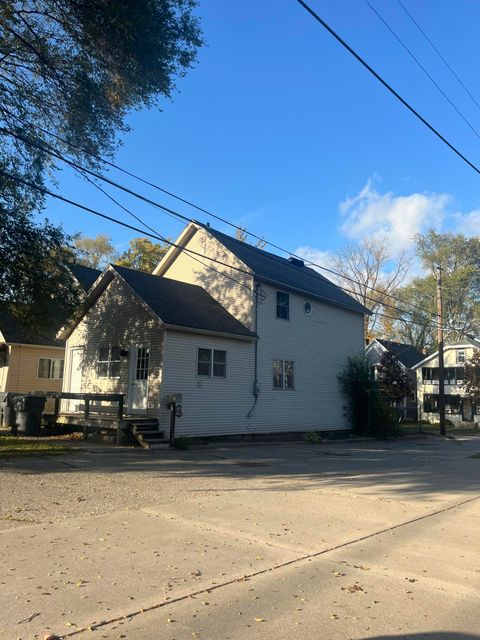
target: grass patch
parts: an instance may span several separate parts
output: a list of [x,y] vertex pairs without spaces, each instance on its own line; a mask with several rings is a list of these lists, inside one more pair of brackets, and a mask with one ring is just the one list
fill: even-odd
[[[438,423],[433,423],[429,424],[425,423],[421,425],[418,423],[402,423],[400,426],[400,433],[404,435],[424,433],[427,434],[435,434],[439,435],[440,432]],[[480,426],[466,426],[462,427],[460,426],[456,427],[447,424],[446,431],[447,435],[480,435]]]
[[38,441],[12,436],[0,436],[0,458],[24,456],[54,455],[67,454],[72,452],[71,448],[61,444],[57,444],[53,442]]
[[480,459],[480,453],[475,453],[477,454],[474,454],[468,457],[475,459]]

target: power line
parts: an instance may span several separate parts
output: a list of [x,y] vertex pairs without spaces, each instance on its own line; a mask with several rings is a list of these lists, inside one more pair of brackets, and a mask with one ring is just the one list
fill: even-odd
[[413,107],[377,72],[339,35],[303,0],[295,0],[331,35],[365,68],[395,97],[421,122],[453,152],[477,173],[480,175],[480,169],[450,142]]
[[448,102],[474,133],[480,139],[480,134],[458,108],[450,98],[422,64],[407,45],[403,41],[393,28],[388,23],[369,0],[364,0],[365,2],[388,30],[396,39],[423,72],[429,79]]
[[[72,167],[87,173],[91,175],[152,205],[170,215],[172,215],[188,223],[196,221],[180,213],[146,197],[103,175],[74,161],[67,159],[55,149],[47,143],[48,148],[39,143],[31,140],[18,133],[2,128],[0,131],[8,135],[13,136],[43,151],[51,154],[62,161],[66,162]],[[379,294],[385,297],[385,292],[381,290],[354,279],[346,275],[339,273],[332,269],[307,260],[307,264],[332,274],[344,280],[346,280]],[[433,316],[432,312],[421,308],[414,304],[400,299],[392,294],[388,294],[388,298],[400,301],[404,305],[417,309]],[[386,307],[396,308],[386,302],[379,302],[379,300],[363,294],[364,299]],[[327,279],[324,281],[332,286],[337,286],[349,294],[358,295],[358,292],[332,283]],[[302,259],[301,257],[288,251],[270,242],[264,241],[269,245],[297,258]],[[264,254],[273,260],[278,260],[278,257],[268,253]],[[225,221],[231,226],[237,229],[241,229],[233,223]],[[305,274],[311,277],[317,277],[306,270]],[[245,232],[259,239],[265,240],[247,231]],[[216,219],[225,220],[215,215]]]
[[404,4],[400,0],[396,0],[397,2],[420,32],[432,48],[437,54],[449,70],[466,92],[478,108],[480,109],[480,105],[479,103],[465,84],[452,67],[433,42],[425,31]]
[[[37,185],[7,172],[0,168],[0,174],[10,179],[18,182],[35,190],[83,210],[87,212],[129,229],[146,235],[178,249],[182,252],[187,252],[205,260],[205,259],[252,277],[252,273],[241,268],[224,262],[215,258],[200,253],[177,244],[155,233],[150,233],[94,209],[53,192],[46,188]],[[322,300],[341,306],[348,306],[336,300],[323,296]],[[325,283],[347,292],[349,291],[325,279]],[[409,313],[402,309],[389,305],[388,306],[400,313]],[[435,321],[428,321],[428,325],[436,325]],[[253,292],[253,289],[247,285],[243,284],[247,289]],[[420,323],[412,321],[415,325]],[[401,321],[402,318],[395,318]]]

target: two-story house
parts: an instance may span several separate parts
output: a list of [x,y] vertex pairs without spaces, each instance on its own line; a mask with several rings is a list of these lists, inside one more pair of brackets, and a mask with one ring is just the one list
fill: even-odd
[[[447,418],[456,424],[463,422],[470,422],[479,419],[480,407],[473,406],[471,400],[465,396],[464,384],[465,374],[465,364],[470,358],[474,349],[480,348],[480,343],[470,340],[461,343],[444,346],[445,388],[445,405]],[[435,422],[439,421],[438,404],[439,367],[438,358],[438,350],[412,367],[417,375],[417,393],[419,417],[428,422]]]
[[338,379],[349,357],[362,352],[365,308],[328,280],[296,258],[286,259],[252,246],[206,226],[192,222],[183,232],[152,274],[114,266],[108,267],[90,291],[83,316],[65,330],[63,337],[67,339],[65,391],[125,393],[128,413],[156,417],[165,430],[170,416],[163,399],[171,394],[182,394],[183,415],[177,426],[177,436],[204,436],[344,429],[349,427],[345,417]]

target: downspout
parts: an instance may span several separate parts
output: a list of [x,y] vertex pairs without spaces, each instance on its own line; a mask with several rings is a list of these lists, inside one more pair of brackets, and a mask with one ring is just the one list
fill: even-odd
[[[258,339],[256,339],[254,346],[254,378],[253,387],[252,391],[254,396],[254,400],[253,404],[247,414],[247,418],[251,417],[255,409],[258,399],[260,392],[260,388],[258,380]],[[258,294],[260,286],[258,282],[255,287],[254,296],[255,301],[254,305],[255,315],[255,320],[254,331],[257,336],[258,334]]]

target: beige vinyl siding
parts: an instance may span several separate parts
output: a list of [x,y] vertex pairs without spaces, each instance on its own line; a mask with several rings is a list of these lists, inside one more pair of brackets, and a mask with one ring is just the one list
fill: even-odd
[[[165,341],[164,381],[162,387],[162,397],[168,394],[182,393],[183,416],[176,421],[176,437],[189,436],[209,436],[245,433],[249,431],[249,422],[246,415],[253,402],[252,388],[253,382],[253,342],[173,331],[167,329]],[[199,348],[227,350],[227,367],[226,378],[197,376],[197,350]],[[170,413],[162,404],[161,426],[168,433]]]
[[[162,329],[158,320],[139,300],[139,299],[117,274],[111,283],[77,326],[67,341],[67,357],[65,365],[65,391],[69,390],[70,351],[75,347],[83,347],[83,358],[81,392],[102,393],[123,393],[127,401],[130,361],[132,354],[132,343],[150,344],[150,368],[148,386],[147,412],[157,416],[159,403],[163,353]],[[120,376],[116,378],[100,378],[97,374],[98,347],[109,345],[117,346],[129,352],[128,357],[122,357],[120,363]]]
[[[201,286],[231,314],[246,326],[252,329],[253,287],[253,277],[249,275],[228,267],[194,256],[183,250],[165,270],[160,269],[160,274],[169,278]],[[202,229],[198,229],[187,243],[185,247],[200,254],[209,256],[234,267],[249,271],[245,265],[219,242]]]
[[33,391],[61,391],[62,387],[62,379],[38,378],[38,362],[40,358],[47,358],[64,359],[64,348],[58,348],[28,345],[10,345],[10,349],[8,367],[8,376],[6,382],[6,391],[22,393]]
[[7,387],[8,375],[9,369],[10,347],[4,344],[2,348],[3,357],[5,360],[4,366],[0,367],[0,392],[4,392],[8,390]]
[[[166,332],[164,381],[162,387],[162,394],[182,393],[184,415],[177,420],[177,436],[204,436],[344,429],[349,427],[343,415],[344,400],[340,393],[337,375],[344,370],[348,357],[363,352],[363,315],[321,303],[290,293],[290,321],[276,319],[276,289],[263,285],[267,297],[259,306],[258,374],[261,390],[255,410],[249,419],[247,415],[254,402],[253,390],[254,376],[254,343],[171,331]],[[227,351],[227,378],[205,378],[197,376],[197,347],[224,349]],[[295,390],[273,390],[272,362],[274,357],[294,361]],[[163,428],[168,429],[169,413],[162,407],[161,420]],[[304,314],[303,305],[307,300],[312,304],[312,314],[308,317]]]
[[[422,370],[425,366],[434,368],[439,366],[438,360],[438,356],[432,358],[422,365],[416,370],[417,388],[417,400],[419,412],[423,420],[434,422],[439,420],[439,413],[425,413],[423,409],[424,394],[433,394],[438,395],[439,391],[439,384],[424,384],[422,377]],[[444,353],[444,367],[450,367],[463,366],[457,363],[457,352],[460,350],[465,352],[466,361],[472,356],[474,349],[472,346],[465,346],[457,348],[446,346]],[[465,395],[463,386],[458,384],[449,384],[445,383],[445,395],[458,395],[464,397]],[[462,415],[447,415],[448,419],[454,422],[462,422]],[[474,418],[478,419],[479,415]]]

